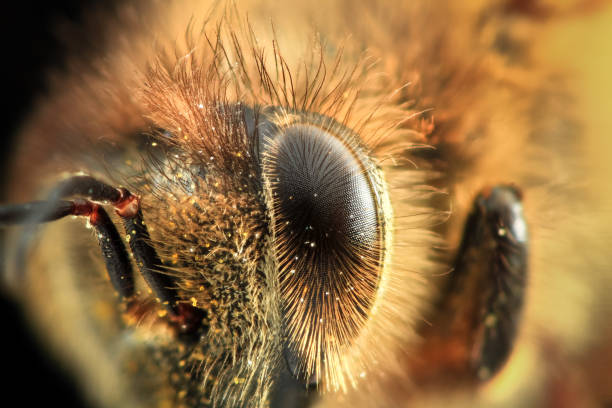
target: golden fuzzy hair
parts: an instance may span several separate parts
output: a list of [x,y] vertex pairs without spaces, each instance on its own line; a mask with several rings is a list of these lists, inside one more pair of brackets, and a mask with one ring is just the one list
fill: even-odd
[[[78,372],[88,393],[101,406],[267,406],[282,361],[285,340],[293,341],[305,378],[320,377],[321,406],[515,405],[546,405],[550,388],[564,382],[553,374],[557,367],[582,369],[570,381],[582,402],[593,403],[606,398],[604,384],[590,384],[594,374],[587,362],[599,346],[608,359],[612,352],[601,345],[612,336],[609,319],[612,306],[604,294],[612,285],[605,242],[611,242],[606,209],[612,195],[597,165],[590,165],[592,145],[600,140],[589,128],[589,118],[564,72],[547,59],[542,44],[560,19],[571,18],[544,2],[535,11],[519,1],[427,2],[332,1],[321,4],[286,4],[255,0],[243,2],[184,2],[164,5],[141,2],[119,6],[88,58],[72,58],[67,73],[53,77],[52,90],[24,126],[9,188],[12,201],[33,200],[65,175],[83,171],[140,194],[152,241],[178,288],[181,298],[206,312],[206,331],[193,346],[183,346],[166,324],[165,311],[139,279],[142,307],[135,313],[122,314],[82,221],[65,221],[46,227],[27,264],[27,289],[20,290],[31,315],[58,354]],[[303,123],[334,135],[353,152],[370,158],[366,166],[380,192],[383,231],[375,249],[384,255],[367,264],[373,284],[362,286],[358,296],[371,298],[366,315],[345,317],[347,308],[322,307],[324,317],[333,322],[312,336],[302,308],[291,309],[288,335],[283,307],[309,288],[288,275],[294,266],[283,262],[285,230],[275,227],[274,175],[258,165],[264,147],[253,129],[271,109],[270,121],[281,130]],[[512,356],[501,372],[483,387],[450,388],[444,383],[423,386],[413,358],[425,348],[419,334],[432,315],[439,290],[452,268],[452,258],[474,196],[484,187],[509,182],[523,190],[531,239],[526,307]],[[69,317],[57,329],[51,322],[70,311]],[[274,154],[263,153],[263,163],[274,163]]]

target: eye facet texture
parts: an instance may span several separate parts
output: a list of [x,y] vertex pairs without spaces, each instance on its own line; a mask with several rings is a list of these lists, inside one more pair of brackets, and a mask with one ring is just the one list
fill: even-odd
[[346,347],[357,336],[365,323],[377,290],[383,258],[383,221],[375,170],[364,153],[350,143],[317,126],[298,124],[284,128],[271,138],[265,147],[264,164],[264,175],[268,179],[273,205],[275,241],[289,351],[297,357],[299,372],[306,376],[320,375],[324,359]]

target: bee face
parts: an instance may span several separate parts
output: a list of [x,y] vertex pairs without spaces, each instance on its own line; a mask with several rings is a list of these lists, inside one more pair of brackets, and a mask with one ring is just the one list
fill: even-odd
[[[120,7],[117,35],[112,29],[101,61],[73,60],[73,73],[56,81],[54,90],[26,124],[10,190],[13,201],[43,200],[42,210],[2,207],[12,220],[24,218],[25,227],[13,230],[8,252],[25,304],[51,345],[70,365],[97,404],[105,406],[280,406],[318,404],[357,406],[450,403],[544,404],[556,380],[549,371],[573,358],[587,360],[594,338],[575,329],[587,317],[582,295],[564,307],[560,299],[574,267],[549,261],[556,247],[542,238],[551,224],[571,243],[582,230],[561,224],[558,213],[585,205],[573,197],[584,157],[567,158],[580,144],[579,119],[561,113],[569,105],[548,66],[532,61],[532,47],[520,39],[539,28],[534,15],[513,3],[451,9],[431,5],[399,4],[392,10],[369,3],[353,5],[365,19],[348,19],[344,2],[331,2],[325,11],[306,5],[291,7],[255,2],[241,5],[170,6],[161,11],[135,5]],[[63,219],[38,230],[35,226],[68,198],[73,219]],[[584,294],[611,283],[595,271],[582,282]],[[531,385],[517,377],[521,370],[537,373]],[[589,322],[597,321],[608,309],[602,302]],[[100,214],[103,207],[115,207],[107,223]],[[551,309],[572,311],[568,317],[550,316]],[[588,366],[575,382],[583,385],[590,377]],[[561,269],[558,277],[550,277],[551,264]],[[518,400],[503,393],[525,390]],[[454,20],[452,29],[437,22]],[[158,27],[152,39],[148,26]]]

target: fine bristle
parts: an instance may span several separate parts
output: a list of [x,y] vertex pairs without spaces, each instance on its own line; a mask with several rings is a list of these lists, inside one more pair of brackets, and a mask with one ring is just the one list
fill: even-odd
[[[246,311],[246,304],[219,304],[223,308],[257,316],[257,322],[269,321],[270,308],[284,308],[283,324],[292,345],[288,347],[297,354],[299,377],[319,377],[321,390],[349,389],[381,360],[386,360],[400,345],[393,340],[403,334],[403,342],[407,341],[418,315],[418,300],[405,294],[411,291],[419,292],[420,281],[433,265],[413,263],[411,269],[385,267],[390,261],[382,255],[391,248],[394,239],[391,232],[395,224],[386,192],[387,187],[374,161],[364,158],[394,132],[406,135],[406,116],[413,117],[414,113],[393,107],[394,89],[378,97],[366,96],[367,77],[376,74],[374,66],[361,57],[349,69],[340,70],[343,50],[330,57],[320,39],[314,42],[310,58],[291,68],[284,58],[282,51],[273,36],[271,48],[257,43],[246,21],[237,25],[226,13],[221,23],[206,31],[183,53],[154,61],[148,70],[142,93],[151,121],[164,130],[153,138],[161,145],[167,145],[175,166],[165,166],[145,177],[144,185],[150,186],[157,215],[153,233],[165,238],[156,244],[171,261],[183,266],[176,275],[185,281],[178,286],[205,287],[230,286],[221,282],[211,284],[212,275],[199,271],[216,270],[213,264],[192,261],[199,256],[188,252],[186,246],[209,241],[212,232],[188,216],[177,223],[175,215],[160,212],[159,206],[162,202],[174,213],[182,202],[204,209],[207,222],[217,228],[228,220],[234,227],[226,227],[226,234],[250,236],[240,247],[227,237],[211,242],[210,255],[200,255],[206,260],[214,259],[213,254],[232,254],[247,245],[254,246],[253,235],[265,236],[265,216],[281,215],[273,196],[274,182],[268,186],[269,198],[265,199],[264,184],[258,170],[259,154],[263,154],[263,179],[274,180],[278,177],[270,170],[277,158],[274,153],[260,152],[266,136],[249,129],[247,106],[255,107],[254,120],[266,114],[282,134],[302,120],[327,130],[357,155],[370,184],[377,202],[375,220],[380,225],[374,241],[365,252],[357,247],[341,249],[355,254],[345,260],[337,257],[334,272],[346,277],[334,284],[332,280],[319,281],[316,269],[312,277],[292,272],[306,268],[304,262],[283,237],[288,235],[282,219],[276,220],[281,227],[275,231],[276,242],[271,249],[281,274],[273,278],[267,269],[257,291],[254,283],[248,285],[262,299],[261,310]],[[266,376],[279,364],[274,349],[279,347],[281,338],[271,339],[275,329],[263,330],[253,326],[240,332],[244,339],[225,351],[235,356],[248,350],[249,354],[233,362],[256,361],[257,366],[247,370],[258,374],[241,383],[236,394],[243,397],[253,384],[267,384]],[[245,232],[231,221],[232,217],[218,200],[220,192],[215,186],[221,186],[226,197],[222,199],[243,211],[249,207],[257,208],[263,218]],[[385,333],[389,343],[386,350],[370,351],[375,332]],[[266,250],[260,249],[248,258],[255,271]],[[199,304],[210,304],[211,296],[201,293],[193,296]],[[271,115],[263,107],[281,106],[285,110]],[[186,245],[168,238],[190,236]],[[233,202],[231,192],[252,201],[249,205],[243,199]],[[216,371],[205,363],[201,368],[202,372]],[[426,212],[435,217],[436,209],[420,208]],[[408,138],[400,152],[412,147]],[[418,256],[425,261],[429,252],[421,251]],[[402,130],[396,125],[384,127],[387,121],[392,124],[402,122]],[[402,162],[402,155],[395,155],[396,162]],[[193,168],[201,174],[186,174]],[[310,285],[317,288],[311,293],[306,288]],[[360,252],[366,255],[350,260]],[[209,197],[206,203],[200,202],[202,197]],[[303,309],[310,303],[316,308]],[[418,131],[410,130],[416,139]],[[324,301],[314,300],[319,294]],[[255,331],[261,336],[248,335]]]
[[[564,71],[545,57],[549,29],[582,8],[560,9],[551,1],[483,0],[467,2],[346,0],[281,2],[271,0],[152,2],[138,0],[91,15],[92,34],[66,30],[88,51],[70,58],[63,72],[50,75],[48,92],[23,126],[7,189],[12,202],[39,200],[57,182],[80,171],[139,196],[151,241],[181,301],[204,315],[195,337],[177,335],[163,306],[137,275],[135,301],[125,311],[114,297],[93,239],[80,220],[62,220],[45,229],[39,244],[32,239],[22,296],[48,340],[75,369],[90,394],[104,406],[193,406],[267,407],[284,369],[325,406],[445,406],[449,404],[524,406],[542,402],[544,395],[574,375],[587,396],[595,382],[603,395],[610,381],[589,368],[599,353],[612,355],[605,341],[612,337],[609,325],[611,279],[608,253],[610,192],[604,136],[610,129],[590,123],[599,104],[585,108]],[[452,269],[467,214],[480,190],[501,184],[515,186],[525,194],[521,199],[530,233],[527,287],[515,344],[499,373],[487,385],[452,391],[445,379],[422,389],[413,357],[423,350],[423,337]],[[7,259],[19,252],[8,247]]]

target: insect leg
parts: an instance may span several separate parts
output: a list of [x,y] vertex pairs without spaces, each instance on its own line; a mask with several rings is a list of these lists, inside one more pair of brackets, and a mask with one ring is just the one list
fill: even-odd
[[36,222],[46,222],[56,220],[69,215],[84,216],[89,217],[90,224],[95,228],[102,253],[110,279],[116,291],[124,298],[130,298],[134,293],[134,277],[130,259],[118,231],[105,210],[99,205],[90,201],[76,198],[74,201],[52,201],[46,202],[42,201],[16,205],[0,206],[0,225],[23,224],[36,220]]
[[147,283],[162,303],[175,315],[180,315],[179,306],[179,299],[175,289],[174,279],[168,274],[156,251],[151,244],[151,239],[147,228],[143,219],[141,210],[139,208],[135,216],[123,218],[123,221],[126,233],[129,238],[129,245],[136,260],[138,266]]
[[442,296],[430,332],[425,335],[436,344],[445,346],[445,364],[460,372],[468,372],[468,377],[480,381],[487,380],[499,370],[511,352],[521,314],[526,283],[528,258],[528,238],[526,221],[523,216],[520,191],[510,186],[496,186],[481,192],[475,200],[473,208],[467,219],[461,244],[454,263],[454,270]]
[[116,188],[89,176],[75,176],[61,182],[54,190],[52,194],[59,197],[68,196],[83,196],[94,201],[108,201],[115,207],[117,213],[122,219],[129,243],[130,248],[134,256],[137,265],[146,282],[158,298],[175,317],[181,315],[178,304],[179,299],[176,292],[174,280],[168,273],[152,245],[148,230],[144,222],[138,197],[132,194],[126,188]]
[[134,293],[134,276],[129,256],[118,232],[107,213],[102,207],[97,204],[87,200],[75,199],[75,215],[89,216],[89,222],[96,230],[99,243],[109,276],[113,285],[122,298],[131,298]]
[[[179,304],[174,280],[168,273],[150,242],[150,236],[141,212],[139,198],[124,188],[115,188],[90,176],[74,176],[60,182],[52,191],[48,203],[32,203],[14,206],[7,206],[0,208],[0,223],[2,219],[2,213],[4,209],[6,219],[27,219],[26,223],[35,224],[52,220],[58,211],[67,211],[63,208],[70,202],[58,201],[65,197],[75,196],[86,198],[91,205],[96,207],[96,214],[101,214],[103,225],[106,226],[107,213],[94,202],[107,202],[113,205],[117,214],[122,218],[129,241],[129,245],[134,256],[138,267],[145,280],[160,301],[170,312],[172,318],[178,322],[180,326],[188,326],[196,320],[198,313],[194,313],[187,305]],[[114,234],[118,240],[113,239],[101,241],[102,248],[107,264],[113,261],[105,256],[112,253],[110,245],[117,247],[121,246],[123,250],[113,249],[117,254],[126,252],[115,228],[113,225]],[[128,263],[118,258],[117,263],[131,265],[127,257]],[[91,214],[77,214],[73,212],[65,215],[85,215],[91,218]],[[24,211],[32,216],[23,215]],[[113,223],[108,218],[109,226]],[[110,234],[106,230],[104,236]],[[27,206],[31,210],[24,210]]]
[[[134,216],[122,217],[126,233],[129,238],[129,245],[142,275],[149,286],[169,312],[169,317],[180,329],[184,333],[190,333],[197,329],[202,320],[202,312],[197,308],[185,303],[180,303],[174,279],[168,272],[151,243],[151,239],[139,207]],[[129,195],[126,189],[124,195]]]
[[508,186],[497,186],[479,193],[466,224],[462,241],[455,264],[455,270],[449,290],[451,298],[455,296],[463,297],[463,312],[472,332],[471,367],[480,380],[486,380],[500,368],[510,353],[515,338],[522,309],[526,282],[528,255],[528,243],[527,226],[522,212],[521,195],[516,188]]
[[53,203],[40,201],[22,204],[8,205],[0,205],[0,226],[5,226],[23,224],[27,223],[36,216],[40,223],[56,220],[72,214],[74,203],[70,201],[58,201]]

